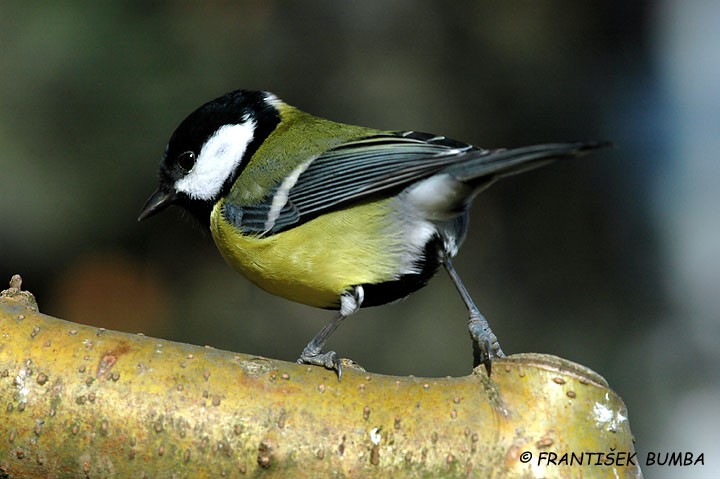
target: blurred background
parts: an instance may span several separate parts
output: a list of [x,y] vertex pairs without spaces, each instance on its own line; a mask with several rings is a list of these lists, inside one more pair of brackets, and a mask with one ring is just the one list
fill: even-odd
[[[292,361],[333,313],[287,302],[257,289],[223,263],[208,233],[175,210],[138,224],[136,214],[156,185],[156,170],[167,139],[179,122],[200,104],[235,88],[268,89],[301,109],[339,121],[389,129],[411,129],[437,133],[485,147],[507,147],[554,141],[612,140],[616,148],[504,180],[478,197],[473,208],[469,235],[455,265],[508,353],[532,351],[555,354],[590,367],[602,374],[626,402],[641,458],[649,451],[705,452],[706,467],[644,469],[647,477],[712,477],[720,456],[720,219],[720,27],[720,3],[712,1],[606,2],[544,1],[492,2],[326,2],[53,2],[40,7],[26,2],[1,2],[0,20],[0,279],[20,272],[43,312],[77,322]],[[344,324],[327,345],[375,372],[422,376],[466,375],[472,365],[465,310],[444,272],[425,289],[397,304],[364,310]]]

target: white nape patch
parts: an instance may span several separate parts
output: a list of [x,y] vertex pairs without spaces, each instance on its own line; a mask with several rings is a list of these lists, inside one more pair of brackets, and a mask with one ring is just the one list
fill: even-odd
[[287,203],[290,190],[294,187],[297,182],[299,177],[315,159],[315,157],[313,157],[303,162],[290,173],[283,181],[274,195],[268,217],[265,223],[265,229],[264,234],[270,231],[273,227],[282,209]]
[[470,199],[473,192],[471,188],[447,174],[438,174],[422,181],[410,187],[407,192],[406,200],[418,210],[422,212],[425,219],[438,220],[444,220],[457,215],[458,208]]
[[277,107],[281,104],[283,103],[275,94],[266,91],[264,95],[265,102],[270,105]]
[[256,123],[253,119],[244,118],[242,123],[222,126],[205,142],[198,155],[195,165],[188,174],[176,182],[175,189],[188,195],[191,199],[208,200],[215,198],[222,188],[223,184],[232,176],[241,162],[248,145],[253,140]]

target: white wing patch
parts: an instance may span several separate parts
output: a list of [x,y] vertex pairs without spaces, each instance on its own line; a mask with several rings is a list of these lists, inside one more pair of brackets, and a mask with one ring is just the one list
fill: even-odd
[[206,142],[201,149],[194,166],[188,174],[176,182],[175,186],[176,190],[187,194],[191,199],[208,200],[215,198],[222,188],[223,184],[231,177],[238,167],[249,144],[253,140],[256,123],[253,119],[244,119],[243,123],[222,126]]
[[289,192],[296,184],[300,176],[316,158],[312,156],[311,158],[303,162],[297,167],[285,178],[275,194],[273,198],[270,210],[265,225],[265,233],[269,232],[273,227],[283,208],[286,205],[289,198]]

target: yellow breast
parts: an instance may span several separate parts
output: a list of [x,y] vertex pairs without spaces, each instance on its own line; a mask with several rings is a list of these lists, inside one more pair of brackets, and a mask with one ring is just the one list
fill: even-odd
[[223,199],[214,206],[211,216],[211,231],[216,245],[227,262],[254,283],[269,292],[294,301],[322,308],[336,308],[339,304],[339,296],[353,285],[382,282],[397,279],[402,258],[403,239],[401,230],[394,223],[388,207],[389,199],[324,214],[299,226],[268,237],[248,236],[226,221],[222,214]]

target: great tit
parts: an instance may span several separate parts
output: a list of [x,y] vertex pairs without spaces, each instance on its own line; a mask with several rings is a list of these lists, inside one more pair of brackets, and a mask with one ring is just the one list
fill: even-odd
[[289,105],[268,91],[236,90],[204,104],[182,121],[169,140],[159,167],[159,187],[145,203],[138,220],[142,220],[175,203],[188,211],[209,229],[224,260],[258,286],[270,293],[305,304],[338,312],[305,347],[297,362],[323,366],[342,374],[339,358],[335,351],[322,351],[327,340],[346,317],[363,307],[385,304],[405,297],[425,285],[441,266],[445,268],[469,311],[469,331],[473,341],[474,365],[484,364],[490,374],[491,359],[504,356],[497,339],[466,290],[451,262],[465,237],[468,225],[468,208],[476,195],[500,178],[538,167],[555,159],[570,158],[599,147],[602,143],[554,143],[510,149],[483,149],[442,136],[410,131],[386,131],[343,124],[316,117]]

